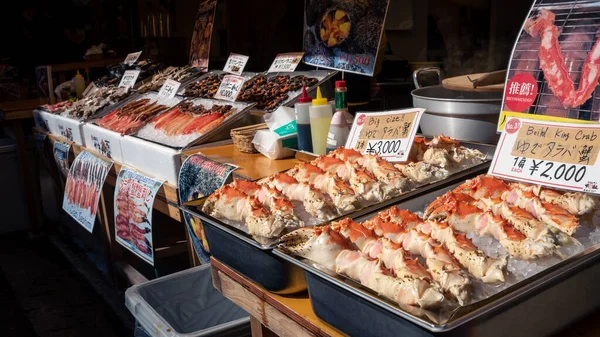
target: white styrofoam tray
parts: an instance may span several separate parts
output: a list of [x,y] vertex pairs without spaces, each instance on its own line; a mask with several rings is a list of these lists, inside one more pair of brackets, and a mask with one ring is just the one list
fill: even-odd
[[181,166],[181,151],[177,150],[132,136],[124,136],[121,140],[121,147],[124,160],[123,164],[133,167],[156,178],[161,179],[172,185],[177,186],[179,170]]
[[85,147],[114,160],[120,163],[123,163],[123,156],[121,148],[121,141],[123,137],[119,133],[103,128],[91,123],[87,123],[83,125],[83,130]]
[[52,134],[62,137],[76,143],[77,145],[84,146],[85,144],[83,130],[83,123],[77,120],[65,117],[58,115],[54,115],[54,120],[53,125],[50,130]]

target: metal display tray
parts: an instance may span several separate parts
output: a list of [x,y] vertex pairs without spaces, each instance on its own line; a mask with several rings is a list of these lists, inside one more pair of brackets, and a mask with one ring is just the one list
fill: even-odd
[[[600,296],[591,295],[600,291],[600,264],[598,260],[600,254],[599,243],[554,265],[483,300],[461,307],[454,312],[446,322],[439,324],[423,316],[418,316],[379,296],[371,290],[346,277],[333,273],[306,259],[294,257],[277,248],[273,250],[274,254],[304,269],[313,308],[318,317],[350,335],[373,336],[383,336],[400,331],[422,335],[466,336],[483,334],[487,336],[535,336],[548,334],[587,314],[600,306]],[[441,195],[457,186],[456,183],[402,202],[396,205],[411,212],[422,211],[425,206]],[[377,214],[376,212],[354,219],[359,222],[366,221]],[[369,320],[357,319],[368,314]],[[352,306],[353,311],[341,310]]]
[[[271,78],[278,75],[288,75],[292,78],[303,75],[309,77],[315,78],[319,81],[314,85],[306,88],[307,92],[311,92],[317,88],[337,74],[337,71],[329,70],[313,70],[309,71],[298,71],[287,73],[269,73],[266,75],[267,79]],[[280,106],[284,106],[289,107],[294,105],[302,94],[302,90],[297,90],[292,92],[288,92],[288,98],[282,102]],[[263,110],[266,112],[271,112],[275,110],[275,109],[271,110]]]
[[[279,239],[260,242],[254,237],[244,232],[200,211],[205,199],[188,202],[179,207],[185,212],[202,220],[206,233],[211,252],[215,257],[268,290],[281,293],[291,293],[303,291],[304,277],[298,278],[297,267],[290,268],[290,264],[273,254],[272,249],[279,243]],[[461,182],[468,178],[487,172],[490,162],[486,162],[454,174],[443,180],[425,185],[389,200],[369,206],[361,210],[337,218],[349,217],[355,219],[374,212],[382,208],[404,201],[457,182]],[[487,154],[489,159],[493,155],[495,147],[490,145],[464,142],[465,146],[478,149]]]
[[[188,81],[184,81],[181,85],[177,93],[177,95],[192,99],[198,97],[185,96],[184,94],[187,87],[212,75],[225,75],[230,74],[220,70],[212,70],[197,76],[196,76]],[[247,80],[249,80],[258,75],[260,73],[252,72],[244,72],[240,75]]]

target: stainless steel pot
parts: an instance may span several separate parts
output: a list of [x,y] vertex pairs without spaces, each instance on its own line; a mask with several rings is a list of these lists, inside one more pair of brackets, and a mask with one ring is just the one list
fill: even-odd
[[[413,74],[413,79],[416,89],[411,92],[413,99],[413,106],[426,109],[420,123],[422,133],[428,136],[433,136],[443,134],[461,140],[493,144],[497,143],[499,137],[496,132],[502,98],[502,92],[478,92],[449,90],[442,86],[442,73],[440,69],[435,67],[417,69]],[[425,72],[436,72],[440,85],[425,87],[421,87],[419,80],[419,75]]]

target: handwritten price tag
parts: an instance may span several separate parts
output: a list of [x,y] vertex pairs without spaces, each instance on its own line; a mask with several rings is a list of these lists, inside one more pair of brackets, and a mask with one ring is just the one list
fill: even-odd
[[579,125],[575,123],[566,123],[548,122],[517,118],[510,118],[506,124],[497,148],[489,173],[500,177],[565,189],[599,194],[600,172],[600,164],[597,159],[600,151],[600,125]]
[[395,162],[401,162],[407,160],[424,109],[408,109],[404,110],[390,111],[375,113],[358,113],[352,126],[346,146],[358,150],[362,153],[377,154],[390,161]]
[[278,54],[277,56],[269,68],[268,73],[277,72],[293,72],[301,61],[304,54],[303,52],[297,52],[295,53],[290,53]]
[[237,54],[231,53],[227,61],[223,70],[225,72],[237,75],[241,75],[244,69],[249,58],[248,56]]
[[175,81],[171,79],[167,79],[161,88],[158,94],[159,99],[168,99],[173,98],[176,94],[181,84],[180,82]]
[[128,65],[132,65],[136,62],[140,55],[141,55],[142,51],[137,52],[128,54],[126,58],[123,63]]
[[137,70],[126,70],[120,82],[119,87],[123,87],[130,88],[134,86],[137,79],[141,71]]
[[214,98],[219,99],[230,101],[235,101],[238,95],[242,88],[245,81],[244,77],[233,75],[225,75],[216,93],[215,94]]

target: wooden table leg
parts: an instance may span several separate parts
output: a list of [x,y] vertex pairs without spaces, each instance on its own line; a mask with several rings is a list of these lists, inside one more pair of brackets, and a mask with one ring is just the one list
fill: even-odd
[[251,315],[250,320],[252,337],[276,337],[277,335],[263,325],[261,323],[258,319]]
[[41,191],[38,184],[34,184],[32,179],[30,177],[30,171],[29,158],[25,141],[25,137],[22,122],[23,121],[19,119],[10,120],[10,125],[13,125],[17,145],[17,149],[24,186],[31,228],[31,232],[35,234],[41,229],[42,221],[42,210],[36,199],[41,197]]

